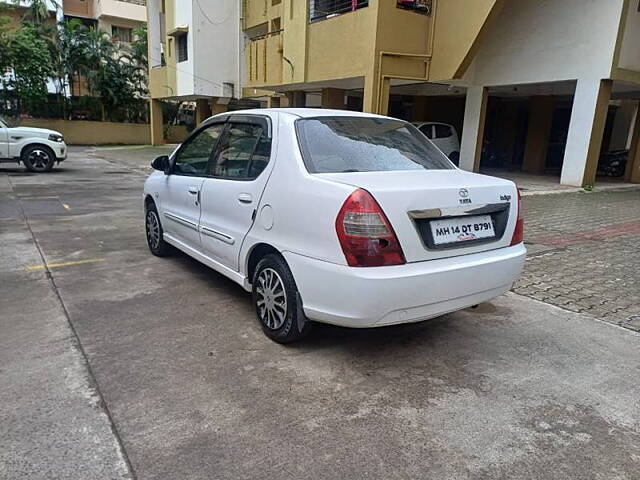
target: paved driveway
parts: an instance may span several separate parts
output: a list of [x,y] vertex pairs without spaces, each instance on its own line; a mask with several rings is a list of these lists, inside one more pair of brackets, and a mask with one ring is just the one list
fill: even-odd
[[[85,478],[88,466],[101,463],[90,478],[187,479],[385,478],[520,479],[531,478],[640,479],[640,334],[512,293],[479,307],[410,326],[357,331],[324,326],[299,345],[284,347],[266,340],[254,318],[248,296],[241,288],[185,256],[157,259],[146,251],[142,220],[140,169],[111,156],[108,163],[91,151],[74,150],[63,169],[49,175],[25,175],[20,169],[1,174],[0,244],[3,252],[1,292],[0,328],[12,337],[0,336],[0,392],[13,391],[14,395],[0,393],[0,428],[13,432],[13,436],[0,435],[0,478]],[[34,366],[46,363],[58,338],[38,339],[45,347],[29,348],[35,337],[18,326],[26,321],[34,333],[51,324],[62,331],[78,370],[69,378],[63,366],[41,377],[60,381],[26,381],[34,370],[19,372],[27,358]],[[48,415],[34,416],[30,395],[48,407]],[[24,440],[47,432],[53,441],[37,443]],[[55,449],[55,433],[69,440],[64,449]],[[82,435],[82,426],[94,421],[93,436]],[[59,397],[66,391],[75,401],[66,403]],[[92,445],[96,445],[94,460],[88,460]]]

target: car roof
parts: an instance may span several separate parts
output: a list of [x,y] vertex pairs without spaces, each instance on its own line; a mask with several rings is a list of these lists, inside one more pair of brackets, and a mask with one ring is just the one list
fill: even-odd
[[426,121],[421,121],[417,122],[412,122],[415,126],[434,125],[442,125],[452,127],[452,125],[446,123],[440,122]]
[[391,117],[387,117],[380,115],[355,111],[343,110],[312,108],[264,108],[262,109],[251,109],[230,111],[222,113],[210,118],[221,116],[230,115],[252,114],[257,115],[263,115],[271,113],[283,113],[303,118],[331,116],[367,117],[386,118],[391,119]]

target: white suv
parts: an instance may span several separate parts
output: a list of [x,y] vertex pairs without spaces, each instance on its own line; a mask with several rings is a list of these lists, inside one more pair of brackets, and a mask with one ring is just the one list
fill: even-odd
[[51,170],[56,162],[60,162],[66,159],[67,149],[63,136],[58,132],[46,129],[30,127],[9,127],[0,117],[0,163],[7,162],[22,162],[29,171],[36,172],[47,172]]
[[521,272],[525,256],[518,190],[511,181],[460,171],[411,124],[391,118],[346,111],[303,109],[264,109],[223,114],[208,119],[169,157],[157,157],[144,188],[147,242],[152,253],[162,257],[177,248],[252,291],[256,314],[267,336],[282,343],[297,340],[309,330],[310,320],[352,327],[372,327],[419,321],[478,304],[506,292]]

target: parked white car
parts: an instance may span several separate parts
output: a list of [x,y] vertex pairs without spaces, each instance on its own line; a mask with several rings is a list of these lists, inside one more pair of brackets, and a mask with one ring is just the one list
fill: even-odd
[[292,342],[307,333],[311,320],[351,327],[373,327],[419,321],[478,304],[506,292],[521,273],[525,256],[519,194],[511,181],[460,171],[411,124],[392,118],[346,111],[303,109],[263,109],[217,115],[204,122],[171,156],[156,157],[144,188],[147,242],[153,255],[166,256],[174,246],[253,292],[256,314],[266,334],[277,342]]
[[460,143],[458,135],[454,127],[448,124],[436,122],[415,122],[414,125],[429,139],[452,161],[457,165],[459,164],[460,147]]
[[47,172],[51,170],[56,162],[60,162],[66,159],[67,149],[63,136],[58,132],[46,129],[30,127],[9,127],[0,117],[0,163],[7,162],[21,162],[31,172]]

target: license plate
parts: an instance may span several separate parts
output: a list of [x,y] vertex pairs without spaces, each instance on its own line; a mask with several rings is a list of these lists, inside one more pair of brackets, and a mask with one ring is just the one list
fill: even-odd
[[431,221],[430,226],[435,245],[448,244],[495,237],[495,232],[492,220],[490,215],[480,215],[476,216],[472,216]]

